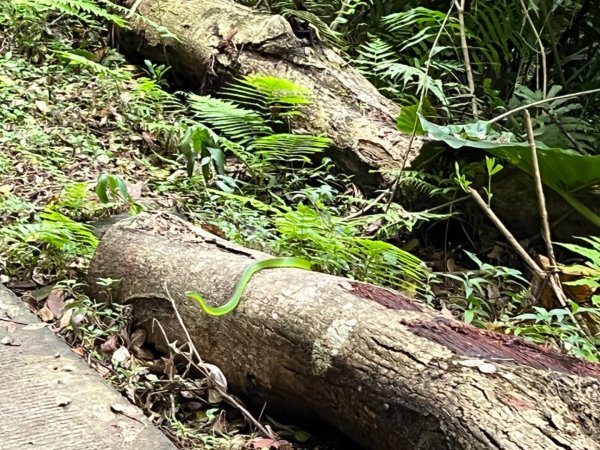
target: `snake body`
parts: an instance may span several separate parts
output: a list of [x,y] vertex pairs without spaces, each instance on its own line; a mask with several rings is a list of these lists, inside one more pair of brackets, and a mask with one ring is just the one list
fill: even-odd
[[204,312],[213,316],[218,316],[230,313],[237,307],[239,303],[244,290],[249,281],[254,274],[259,271],[268,268],[295,268],[307,270],[311,270],[311,263],[305,259],[294,257],[279,257],[254,262],[246,267],[235,286],[233,293],[229,300],[224,305],[216,307],[209,305],[199,293],[194,291],[187,291],[185,294],[197,303]]

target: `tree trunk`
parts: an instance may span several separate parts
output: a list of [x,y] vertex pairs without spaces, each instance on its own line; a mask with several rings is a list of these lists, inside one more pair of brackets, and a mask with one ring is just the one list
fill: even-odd
[[311,134],[327,136],[332,139],[334,149],[331,156],[340,168],[355,175],[357,184],[368,190],[378,189],[385,176],[372,170],[397,169],[410,162],[418,152],[423,142],[422,138],[416,138],[409,151],[409,137],[399,132],[394,125],[401,109],[394,103],[384,97],[360,74],[346,63],[335,51],[317,44],[311,45],[296,37],[290,25],[282,16],[266,14],[237,4],[229,0],[190,0],[186,1],[142,0],[137,11],[146,18],[165,27],[179,38],[179,42],[171,38],[162,39],[155,29],[138,21],[130,31],[119,31],[119,44],[122,50],[136,57],[141,56],[170,65],[178,79],[197,88],[214,92],[221,82],[249,74],[265,74],[288,79],[313,91],[313,101],[309,113],[295,119],[294,128],[307,130]]
[[600,448],[600,411],[599,366],[575,360],[512,337],[478,329],[444,317],[405,295],[335,276],[294,269],[271,269],[258,272],[249,282],[239,307],[231,314],[218,317],[206,316],[183,292],[195,289],[214,305],[223,303],[250,258],[263,258],[268,255],[235,246],[167,214],[154,215],[144,214],[114,225],[104,234],[89,271],[90,294],[99,299],[105,295],[94,282],[99,278],[119,279],[109,292],[114,301],[132,303],[136,318],[145,326],[158,346],[163,339],[152,333],[152,319],[158,319],[166,329],[170,340],[186,341],[171,308],[167,287],[203,359],[222,368],[232,390],[267,405],[271,411],[278,409],[319,420],[332,425],[369,450],[428,449],[570,449],[587,450]]

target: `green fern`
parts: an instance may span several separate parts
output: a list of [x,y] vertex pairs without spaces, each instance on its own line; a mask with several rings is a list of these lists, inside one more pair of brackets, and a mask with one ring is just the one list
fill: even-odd
[[110,13],[106,8],[118,6],[112,2],[107,0],[102,0],[104,7],[98,5],[95,1],[87,0],[12,0],[16,6],[26,6],[33,7],[39,10],[52,11],[78,18],[84,22],[88,22],[94,19],[103,19],[113,23],[118,26],[122,27],[126,27],[126,21],[118,15]]
[[424,289],[428,274],[426,267],[417,257],[389,243],[358,237],[358,230],[344,219],[335,215],[329,210],[318,204],[313,207],[301,204],[294,208],[284,207],[275,215],[274,224],[279,236],[273,245],[280,252],[287,252],[294,248],[294,255],[310,258],[320,270],[339,275],[353,277],[359,280],[414,292]]
[[3,227],[0,231],[0,246],[7,248],[11,255],[19,255],[23,261],[32,261],[40,250],[38,245],[45,244],[48,249],[57,253],[59,258],[91,257],[98,243],[96,238],[88,226],[77,222],[58,212],[51,209],[47,209],[36,216],[36,222],[29,224],[14,224]]
[[[442,25],[446,17],[445,13],[421,7],[418,7],[405,12],[395,13],[382,18],[382,24],[385,32],[390,34],[387,36],[394,38],[389,40],[402,52],[416,46],[422,46],[423,54],[427,53],[436,36],[440,31]],[[444,35],[451,38],[453,33],[457,32],[459,28],[458,20],[453,17],[448,20],[443,30]]]
[[[587,246],[572,244],[558,244],[563,247],[586,258],[585,265],[564,266],[560,268],[566,273],[583,274],[582,278],[575,281],[566,282],[567,285],[584,285],[596,290],[600,287],[600,237],[596,236],[592,236],[585,238],[578,238],[588,244]],[[600,294],[593,296],[594,305],[600,305]]]
[[230,139],[234,140],[240,144],[246,144],[250,142],[258,136],[264,136],[272,134],[273,130],[266,124],[265,120],[258,112],[243,108],[232,102],[207,96],[200,96],[193,94],[189,96],[189,103],[197,118],[202,121],[207,123],[212,127],[218,130]]
[[397,97],[403,97],[407,90],[417,96],[423,89],[432,93],[442,105],[447,106],[449,103],[445,93],[442,81],[429,76],[415,59],[411,64],[399,62],[397,57],[398,53],[391,44],[386,42],[380,38],[375,38],[358,49],[359,56],[355,63],[358,69],[367,76],[377,79],[386,85],[386,90]]
[[279,134],[274,134],[256,139],[249,147],[249,151],[272,162],[278,161],[282,163],[293,162],[309,162],[311,157],[318,153],[322,152],[329,146],[330,142],[329,138],[309,135]]
[[264,113],[269,113],[273,116],[277,115],[281,116],[287,114],[295,115],[300,113],[299,107],[311,104],[311,94],[309,90],[285,79],[262,75],[249,75],[225,87],[221,93],[227,97],[236,102],[236,104],[246,106]]
[[[224,88],[223,92],[230,100],[194,95],[189,95],[189,103],[197,118],[211,128],[204,130],[213,134],[214,147],[219,147],[222,152],[229,151],[242,161],[254,177],[263,180],[283,166],[298,162],[306,163],[316,154],[323,151],[329,144],[329,140],[324,137],[276,132],[288,127],[286,119],[303,113],[303,107],[310,104],[310,91],[288,80],[262,75],[251,75],[237,81]],[[196,155],[197,149],[195,153],[187,152],[188,170]],[[203,163],[204,175],[207,182],[211,177],[206,171],[207,165]]]

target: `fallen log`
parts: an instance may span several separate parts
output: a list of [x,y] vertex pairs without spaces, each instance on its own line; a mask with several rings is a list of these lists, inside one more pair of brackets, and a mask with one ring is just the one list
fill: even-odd
[[[223,82],[249,74],[267,74],[288,79],[311,90],[314,99],[309,114],[294,117],[293,129],[329,137],[333,143],[330,155],[339,169],[353,176],[353,181],[369,195],[389,184],[399,170],[409,166],[428,140],[418,135],[409,147],[410,137],[396,130],[396,121],[400,113],[400,107],[379,93],[375,87],[334,50],[316,42],[310,43],[297,37],[286,19],[237,4],[231,0],[141,0],[135,10],[148,21],[133,21],[131,29],[122,29],[116,34],[119,48],[134,59],[145,58],[168,65],[181,83],[205,93],[216,93]],[[494,194],[499,216],[521,239],[529,238],[537,233],[539,223],[536,198],[533,189],[502,189],[497,182]],[[592,234],[596,231],[576,213],[563,218],[565,203],[557,194],[550,193],[547,203],[552,221],[560,219],[561,225],[554,229],[554,238],[560,241],[571,241],[573,235],[582,235],[581,230]],[[162,25],[178,38],[162,37],[149,21]],[[517,186],[522,184],[518,176],[506,178],[504,186]],[[515,214],[514,201],[516,197],[523,206]]]
[[396,130],[396,121],[400,112],[398,105],[381,95],[373,85],[356,70],[347,64],[337,52],[316,43],[312,45],[296,37],[288,21],[281,16],[268,14],[237,4],[230,0],[190,0],[186,1],[142,0],[137,10],[143,17],[165,27],[179,39],[162,38],[154,27],[136,20],[130,30],[120,30],[118,34],[119,49],[136,58],[142,57],[170,65],[177,79],[194,88],[214,93],[223,82],[249,74],[265,74],[288,79],[311,90],[313,98],[309,113],[294,119],[294,128],[306,130],[311,134],[328,136],[332,140],[334,149],[331,154],[338,167],[355,176],[355,182],[367,190],[379,189],[384,176],[375,170],[397,169],[410,162],[419,151],[424,138],[416,137],[409,152],[408,146],[410,137]]
[[170,340],[186,341],[168,300],[171,295],[203,359],[220,367],[234,392],[267,404],[270,411],[280,409],[329,423],[369,450],[466,449],[588,450],[600,448],[600,367],[561,355],[517,338],[474,328],[443,316],[403,294],[338,277],[294,269],[271,269],[257,273],[249,282],[239,307],[229,315],[218,317],[206,316],[183,292],[197,289],[210,303],[223,304],[242,270],[255,258],[264,258],[268,255],[235,246],[168,214],[144,214],[115,224],[104,233],[88,274],[91,296],[105,300],[108,294],[94,283],[100,277],[120,280],[109,291],[113,301],[132,303],[136,319],[145,326],[153,343],[165,347],[162,337],[152,325],[156,318],[167,331]]

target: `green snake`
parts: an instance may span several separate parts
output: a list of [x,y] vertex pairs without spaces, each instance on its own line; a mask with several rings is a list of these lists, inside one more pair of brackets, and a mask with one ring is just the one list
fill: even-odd
[[184,294],[195,301],[201,308],[206,313],[213,316],[218,316],[227,314],[234,310],[238,305],[244,290],[249,281],[254,274],[259,271],[268,268],[295,268],[307,270],[311,270],[311,263],[304,259],[296,257],[278,257],[254,262],[246,267],[235,286],[233,293],[229,300],[224,305],[216,307],[209,305],[199,293],[194,291],[188,291]]

